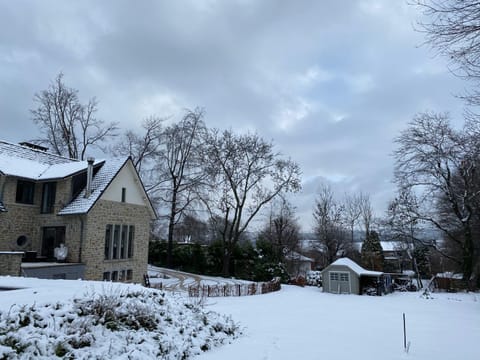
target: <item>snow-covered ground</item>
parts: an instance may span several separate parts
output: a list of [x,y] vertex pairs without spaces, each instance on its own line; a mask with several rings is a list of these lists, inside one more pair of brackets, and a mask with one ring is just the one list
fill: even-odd
[[[423,297],[421,293],[396,293],[381,297],[327,294],[314,287],[283,286],[281,291],[264,295],[205,299],[205,310],[229,315],[242,327],[243,335],[228,344],[207,351],[194,358],[200,360],[237,360],[328,359],[363,360],[379,359],[452,360],[456,359],[469,360],[480,359],[480,293],[433,293],[430,298]],[[9,311],[12,304],[27,304],[63,301],[73,296],[81,297],[93,292],[100,292],[113,284],[95,282],[25,279],[0,277],[0,286],[22,286],[30,289],[0,292],[0,311]],[[407,314],[407,339],[411,343],[408,355],[403,348],[403,313]],[[149,341],[136,346],[152,346]]]
[[[434,293],[430,299],[423,298],[420,293],[395,293],[383,297],[327,294],[314,287],[283,286],[280,292],[257,296],[230,298],[211,298],[207,303],[207,308],[231,316],[245,327],[245,335],[232,343],[199,356],[197,360],[244,359],[272,360],[309,359],[362,360],[382,359],[455,360],[480,360],[480,294],[464,293]],[[408,355],[403,350],[403,313],[406,313],[407,337],[411,343]]]

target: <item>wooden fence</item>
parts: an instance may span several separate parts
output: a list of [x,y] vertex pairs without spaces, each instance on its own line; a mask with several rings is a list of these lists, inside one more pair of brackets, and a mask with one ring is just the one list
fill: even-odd
[[189,297],[215,297],[238,296],[246,296],[260,294],[264,294],[280,290],[281,286],[280,279],[277,278],[269,282],[242,284],[205,285],[195,285],[189,286],[188,291]]

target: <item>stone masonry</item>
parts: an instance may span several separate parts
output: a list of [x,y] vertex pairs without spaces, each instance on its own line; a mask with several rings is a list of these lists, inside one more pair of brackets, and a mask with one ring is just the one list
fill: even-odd
[[23,252],[0,252],[0,277],[5,275],[10,276],[21,276],[21,264]]

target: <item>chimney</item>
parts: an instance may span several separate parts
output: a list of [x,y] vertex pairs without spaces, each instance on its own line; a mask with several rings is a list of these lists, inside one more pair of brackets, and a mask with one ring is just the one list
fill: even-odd
[[92,191],[92,187],[93,169],[94,158],[90,157],[86,159],[88,164],[87,169],[87,181],[85,194],[85,198],[88,198],[90,195]]

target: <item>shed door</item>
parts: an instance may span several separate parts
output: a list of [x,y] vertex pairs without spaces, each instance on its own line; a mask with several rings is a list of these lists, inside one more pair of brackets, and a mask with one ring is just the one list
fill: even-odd
[[330,292],[335,293],[340,293],[347,294],[351,293],[350,278],[350,274],[347,272],[329,272],[330,288]]

